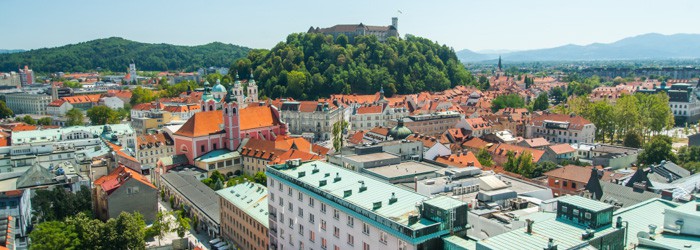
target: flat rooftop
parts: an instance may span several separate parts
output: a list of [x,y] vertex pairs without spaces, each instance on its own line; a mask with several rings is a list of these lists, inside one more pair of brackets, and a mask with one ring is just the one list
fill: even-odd
[[360,155],[355,155],[343,157],[349,159],[356,162],[371,162],[385,160],[398,158],[398,156],[391,154],[383,152],[379,153],[375,153]]
[[431,173],[435,172],[439,170],[439,168],[424,163],[412,161],[406,161],[396,165],[391,165],[379,167],[369,168],[365,168],[364,171],[369,172],[375,175],[386,178],[390,179],[409,176],[419,175]]

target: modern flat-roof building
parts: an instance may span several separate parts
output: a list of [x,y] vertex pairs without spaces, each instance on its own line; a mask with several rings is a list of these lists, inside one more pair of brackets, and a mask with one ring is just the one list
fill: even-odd
[[302,163],[298,161],[289,161],[284,164],[269,166],[267,172],[268,179],[269,205],[270,248],[277,249],[432,249],[442,248],[443,242],[442,237],[451,233],[462,234],[467,228],[467,204],[447,196],[438,196],[431,198],[358,173],[341,167],[318,161]]
[[221,235],[228,244],[232,246],[236,245],[241,249],[252,249],[261,250],[268,249],[269,242],[268,229],[268,192],[266,186],[251,182],[246,182],[216,192],[219,197],[221,226]]

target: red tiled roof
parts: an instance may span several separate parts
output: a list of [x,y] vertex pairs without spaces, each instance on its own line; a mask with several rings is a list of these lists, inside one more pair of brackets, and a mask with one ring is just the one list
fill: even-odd
[[546,146],[550,145],[549,141],[548,141],[544,138],[539,137],[539,138],[524,139],[523,142],[527,144],[528,146],[533,148]]
[[389,131],[389,129],[384,127],[378,126],[380,127],[375,127],[370,130],[369,132],[377,134],[384,136],[387,136]]
[[382,106],[380,105],[375,105],[373,106],[367,106],[359,107],[357,110],[357,114],[378,114],[382,112]]
[[420,141],[426,149],[433,147],[435,144],[439,143],[437,139],[435,137],[427,136],[422,135],[422,134],[415,133],[405,138],[408,141]]
[[558,155],[562,154],[571,153],[576,151],[571,145],[564,143],[562,144],[558,144],[549,146],[549,147],[554,153]]
[[477,137],[474,137],[469,140],[462,143],[462,147],[474,149],[481,149],[486,148],[489,143]]
[[241,131],[264,127],[279,125],[281,124],[279,118],[274,115],[273,111],[271,106],[264,106],[250,107],[250,106],[240,110],[240,129]]
[[441,156],[435,159],[435,161],[441,163],[446,164],[450,166],[460,167],[460,168],[472,166],[476,167],[481,168],[482,166],[475,155],[470,150],[465,153],[459,152],[460,153],[453,154],[446,156]]
[[101,186],[104,191],[108,194],[110,194],[117,189],[129,179],[133,179],[138,181],[151,188],[156,189],[156,187],[144,176],[139,173],[124,166],[121,165],[113,171],[107,175],[101,177],[94,181],[94,184]]
[[544,173],[545,176],[549,177],[553,177],[566,180],[569,180],[581,183],[587,183],[591,175],[592,167],[588,166],[583,167],[574,165],[568,165],[563,167],[552,170]]
[[197,137],[217,133],[222,131],[219,125],[223,124],[223,115],[221,111],[208,111],[204,112],[200,112],[196,113],[190,118],[183,125],[175,134],[189,137]]
[[122,151],[122,147],[118,145],[105,141],[106,144],[116,153],[121,157],[134,162],[139,162],[138,160]]
[[15,122],[17,123],[4,124],[0,125],[0,127],[12,131],[10,132],[30,131],[37,130],[37,126],[31,125],[21,122]]
[[535,149],[502,143],[496,146],[490,148],[489,150],[492,154],[504,156],[510,151],[513,152],[515,157],[516,157],[525,152],[529,152],[532,156],[533,162],[538,162],[545,152],[542,150]]
[[81,103],[97,103],[99,100],[101,96],[100,94],[94,94],[90,95],[84,95],[72,96],[64,97],[60,98],[72,104]]
[[137,137],[137,146],[148,147],[146,146],[152,145],[150,146],[167,145],[172,145],[173,141],[171,137],[165,133],[158,133],[156,134],[147,134],[141,135]]
[[361,130],[353,134],[349,137],[348,141],[353,144],[361,144],[363,139],[366,132]]
[[65,103],[67,101],[60,99],[56,99],[58,100],[55,100],[48,104],[48,106],[55,107],[59,107]]
[[283,153],[282,154],[277,156],[274,160],[269,163],[272,164],[278,164],[286,162],[288,160],[295,159],[299,159],[302,161],[306,161],[317,160],[322,158],[321,156],[301,151],[292,149]]
[[484,119],[480,118],[469,118],[464,120],[475,130],[480,130],[487,129],[491,127]]
[[320,145],[314,144],[312,144],[312,152],[316,154],[324,156],[325,155],[330,151],[330,149]]
[[271,141],[260,139],[250,138],[246,144],[241,148],[241,156],[253,157],[268,160],[272,160],[278,155],[284,154],[285,150],[277,149],[276,150],[275,141]]

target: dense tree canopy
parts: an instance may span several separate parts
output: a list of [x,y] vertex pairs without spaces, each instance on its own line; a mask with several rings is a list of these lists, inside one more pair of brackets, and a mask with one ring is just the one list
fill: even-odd
[[67,122],[67,126],[79,126],[84,125],[84,115],[79,109],[73,108],[66,113],[66,117],[68,118]]
[[114,110],[106,106],[96,106],[91,108],[87,111],[87,115],[90,119],[92,124],[93,125],[116,124],[123,120],[126,116],[129,113],[122,109],[118,110]]
[[520,108],[524,107],[525,103],[523,98],[522,98],[517,94],[509,94],[507,95],[502,95],[497,97],[492,101],[492,105],[491,108],[493,112],[497,112],[496,111],[506,107],[513,108]]
[[95,219],[91,219],[87,215],[80,213],[71,217],[67,217],[65,221],[51,221],[38,224],[37,228],[30,233],[31,245],[31,249],[101,249],[105,250],[128,249],[145,249],[145,223],[142,216],[138,213],[132,214],[123,212],[116,218],[112,218],[105,222]]
[[658,135],[651,138],[650,142],[646,144],[643,148],[644,150],[640,153],[638,157],[638,162],[646,164],[656,164],[663,160],[675,161],[676,157],[672,150],[672,140],[670,137],[663,135]]
[[287,96],[299,99],[313,99],[338,93],[357,93],[362,94],[375,93],[383,86],[395,89],[398,94],[415,93],[421,91],[439,91],[461,84],[476,85],[476,80],[458,60],[452,48],[438,44],[427,39],[407,35],[405,39],[389,38],[385,43],[379,42],[375,36],[356,36],[351,43],[341,36],[334,40],[332,36],[312,33],[296,33],[288,36],[285,42],[280,43],[270,50],[251,50],[247,58],[236,61],[229,74],[238,72],[241,78],[249,78],[251,68],[259,84],[261,96],[276,97]]
[[0,119],[3,119],[13,117],[14,115],[13,111],[6,105],[5,101],[0,100]]
[[542,93],[538,95],[538,96],[535,100],[533,106],[533,110],[536,111],[540,111],[547,110],[549,106],[549,98],[547,93],[545,92]]
[[138,70],[154,71],[177,70],[193,71],[201,67],[218,66],[228,66],[236,59],[244,57],[250,49],[244,47],[216,42],[197,46],[181,46],[165,44],[152,44],[135,42],[121,38],[113,37],[112,38],[100,39],[53,48],[47,48],[18,53],[0,54],[0,72],[16,71],[20,66],[28,65],[36,72],[56,72],[60,71],[79,72],[94,70],[100,67],[104,70],[109,70],[119,72],[124,72],[132,61],[136,64]]

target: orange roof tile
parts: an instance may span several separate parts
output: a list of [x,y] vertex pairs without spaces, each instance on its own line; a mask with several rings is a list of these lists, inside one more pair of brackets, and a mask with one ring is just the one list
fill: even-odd
[[121,165],[113,171],[107,175],[101,177],[94,181],[94,184],[101,186],[104,191],[108,194],[110,194],[128,180],[130,179],[134,179],[156,190],[156,188],[146,177],[137,172],[122,165]]
[[[183,125],[175,134],[176,135],[191,137],[198,137],[221,132],[222,130],[220,126],[223,122],[223,116],[222,111],[218,110],[216,111],[212,111],[200,112],[196,113],[190,118]],[[241,124],[245,120],[255,120],[253,119],[241,119]]]
[[349,137],[348,141],[353,144],[361,144],[363,139],[366,132],[361,130],[356,132]]
[[433,147],[435,144],[439,143],[437,139],[435,137],[427,136],[422,135],[422,134],[415,133],[405,138],[408,141],[420,141],[426,149],[429,148]]
[[487,147],[489,143],[477,137],[474,137],[469,140],[462,143],[462,147],[473,149],[483,149]]
[[475,154],[470,151],[468,151],[465,153],[460,152],[446,156],[441,156],[435,159],[436,162],[442,163],[451,166],[460,167],[460,168],[472,166],[476,167],[481,168],[482,166],[475,155]]
[[382,106],[380,105],[375,105],[373,106],[367,106],[359,107],[356,112],[358,114],[378,114],[382,112]]
[[273,111],[271,106],[259,106],[255,107],[247,107],[240,110],[240,129],[241,131],[270,126],[280,125],[281,123],[278,117],[274,115]]
[[59,107],[65,103],[67,101],[60,99],[56,99],[58,100],[55,100],[48,104],[48,106],[55,107]]
[[94,94],[90,95],[84,95],[72,96],[64,97],[60,98],[72,104],[83,103],[97,103],[99,100],[101,96],[100,94]]
[[502,143],[490,148],[489,150],[492,154],[504,156],[509,152],[513,152],[515,157],[516,157],[525,152],[529,152],[532,156],[533,162],[538,162],[545,152],[542,150],[535,149]]
[[576,151],[571,145],[564,143],[562,144],[558,144],[549,146],[549,147],[554,153],[558,155],[562,154],[571,153]]
[[302,161],[308,161],[321,159],[321,156],[297,150],[292,149],[283,153],[282,154],[277,156],[274,160],[269,163],[272,164],[278,164],[286,162],[288,160],[295,159],[299,159]]
[[380,127],[375,127],[370,130],[369,132],[377,134],[384,136],[387,136],[389,131],[389,129],[384,127],[378,126]]

